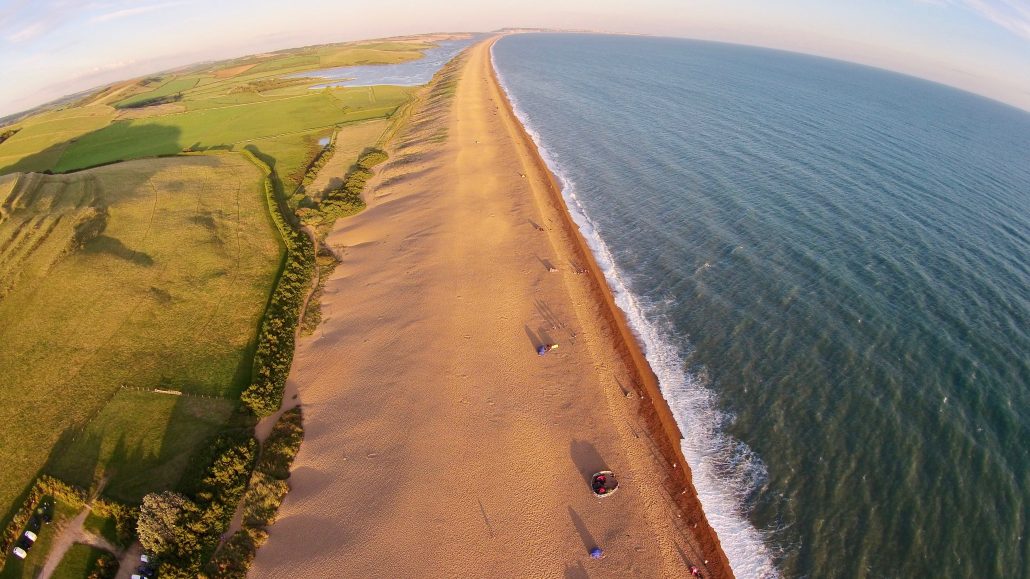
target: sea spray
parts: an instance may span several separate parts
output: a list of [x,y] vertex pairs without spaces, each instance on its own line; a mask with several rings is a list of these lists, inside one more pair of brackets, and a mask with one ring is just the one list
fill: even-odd
[[629,290],[609,248],[577,197],[575,183],[562,169],[522,110],[498,66],[492,48],[491,57],[494,70],[515,114],[533,140],[541,156],[560,184],[561,194],[572,217],[591,250],[619,307],[623,312],[649,363],[657,376],[662,394],[671,409],[684,437],[681,446],[692,473],[693,483],[709,523],[717,533],[722,547],[736,576],[742,578],[769,578],[778,576],[769,547],[765,544],[762,533],[748,521],[745,510],[746,499],[766,477],[764,464],[744,443],[727,435],[720,427],[728,417],[718,409],[714,394],[698,376],[689,373],[685,367],[683,353],[667,336],[672,335],[670,327],[660,322],[656,308],[647,306]]

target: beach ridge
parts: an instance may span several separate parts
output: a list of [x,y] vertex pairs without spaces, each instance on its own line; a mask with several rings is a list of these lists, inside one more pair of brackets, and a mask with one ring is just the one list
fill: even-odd
[[[541,173],[547,176],[551,202],[560,209],[559,213],[563,218],[563,225],[574,242],[574,250],[579,254],[607,315],[607,322],[619,330],[614,344],[615,349],[624,355],[627,367],[635,372],[638,394],[651,404],[641,406],[652,439],[658,442],[663,453],[672,457],[668,462],[668,476],[675,483],[670,490],[670,497],[676,497],[676,504],[686,518],[697,523],[693,531],[702,543],[710,568],[722,565],[721,576],[733,577],[732,571],[717,534],[708,521],[693,485],[691,471],[680,446],[682,435],[671,409],[661,393],[657,377],[647,360],[622,311],[617,305],[613,294],[586,240],[575,222],[562,194],[560,184],[541,154],[534,140],[516,114],[510,100],[499,79],[491,57],[490,77],[500,101],[504,103],[506,116],[517,128],[517,134]],[[499,36],[486,41],[491,51]]]

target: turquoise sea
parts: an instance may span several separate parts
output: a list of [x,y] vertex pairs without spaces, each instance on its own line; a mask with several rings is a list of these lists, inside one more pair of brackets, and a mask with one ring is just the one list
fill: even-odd
[[595,35],[529,34],[501,38],[493,50],[502,83],[564,188],[564,195],[647,353],[684,433],[683,446],[705,509],[739,577],[1030,577],[1030,113],[934,83],[853,64],[764,49],[686,40]]

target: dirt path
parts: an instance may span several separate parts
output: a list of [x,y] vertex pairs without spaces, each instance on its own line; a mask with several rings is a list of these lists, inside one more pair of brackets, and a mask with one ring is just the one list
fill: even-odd
[[[685,576],[688,563],[703,566],[708,552],[666,489],[671,464],[643,422],[651,405],[625,352],[626,344],[591,276],[579,273],[582,254],[551,181],[493,79],[487,44],[471,49],[452,102],[430,99],[414,114],[408,132],[401,135],[365,212],[340,222],[326,243],[349,248],[321,298],[334,312],[318,334],[300,342],[290,380],[305,408],[305,441],[294,464],[290,492],[251,573],[253,577],[349,576],[360,577],[526,577]],[[618,494],[600,501],[589,492],[589,475],[608,466],[619,474],[623,486]],[[534,349],[542,343],[559,343],[561,348],[541,358]],[[596,545],[606,550],[603,560],[590,559],[587,551]],[[727,576],[715,560],[704,576]]]
[[111,544],[105,539],[86,530],[83,525],[91,509],[87,506],[72,519],[64,525],[55,539],[39,577],[41,579],[49,579],[69,549],[76,543],[81,543],[106,550],[116,555],[120,552],[120,549]]

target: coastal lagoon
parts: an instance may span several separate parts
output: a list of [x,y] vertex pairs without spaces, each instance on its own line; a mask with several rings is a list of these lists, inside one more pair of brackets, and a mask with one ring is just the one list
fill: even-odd
[[738,576],[841,577],[1027,577],[1030,416],[1030,114],[980,97],[909,77],[842,62],[769,50],[687,40],[535,33],[502,38],[494,48],[495,65],[514,105],[564,187],[564,195],[645,349],[685,435],[683,444],[701,500]]
[[385,85],[406,86],[415,86],[427,83],[438,70],[462,50],[472,44],[476,38],[464,39],[439,41],[435,47],[425,50],[422,58],[412,61],[389,64],[335,67],[302,72],[291,76],[333,79],[333,81],[311,86],[312,90],[330,87],[344,87]]

